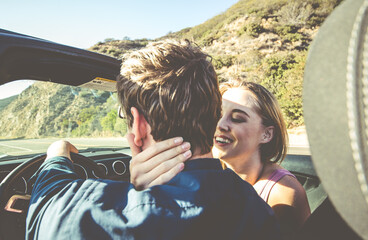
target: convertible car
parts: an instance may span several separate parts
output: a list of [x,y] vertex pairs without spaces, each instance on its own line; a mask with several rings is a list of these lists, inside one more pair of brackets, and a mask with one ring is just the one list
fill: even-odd
[[[118,107],[115,90],[115,79],[119,72],[120,61],[112,57],[5,30],[0,29],[0,98],[12,87],[19,88],[24,84],[18,80],[27,80],[29,87],[16,97],[0,100],[0,240],[24,239],[25,221],[34,179],[32,177],[45,158],[45,152],[50,143],[60,138],[66,138],[76,145],[80,152],[72,156],[76,170],[81,178],[104,178],[122,181],[129,181],[129,169],[130,151],[122,136],[126,130],[122,121],[117,119],[116,111]],[[305,114],[312,155],[308,154],[293,153],[292,148],[282,165],[295,175],[306,190],[312,214],[296,239],[368,239],[367,220],[368,193],[365,175],[367,171],[366,113],[366,96],[368,87],[366,81],[367,38],[366,29],[368,21],[368,5],[358,0],[351,0],[341,4],[323,25],[311,49],[306,69],[304,96]],[[350,9],[346,14],[344,9]]]

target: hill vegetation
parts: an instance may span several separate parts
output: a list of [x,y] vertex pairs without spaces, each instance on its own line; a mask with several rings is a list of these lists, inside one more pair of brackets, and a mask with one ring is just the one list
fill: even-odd
[[20,137],[34,138],[55,136],[64,137],[99,136],[120,136],[126,132],[126,125],[124,121],[117,118],[117,110],[118,106],[116,93],[112,93],[108,92],[56,84],[48,82],[36,82],[24,91],[1,112],[0,120],[1,124],[0,129],[4,138],[22,138]]
[[17,98],[17,96],[12,96],[4,99],[0,99],[0,112],[8,106],[11,102]]
[[[177,39],[187,38],[194,41],[213,57],[213,62],[221,82],[231,79],[239,79],[243,81],[253,81],[261,84],[275,94],[284,113],[288,128],[296,127],[304,124],[302,105],[302,92],[303,74],[308,48],[323,21],[342,0],[240,0],[226,11],[193,28],[188,28],[164,36],[158,39],[172,38]],[[89,49],[105,54],[111,52],[113,56],[120,58],[128,51],[141,47],[148,43],[148,39],[140,40],[111,40],[99,43]]]
[[[231,79],[236,79],[260,83],[270,90],[278,99],[285,116],[288,128],[298,127],[304,124],[302,105],[302,90],[303,74],[308,48],[323,21],[342,0],[240,0],[226,11],[193,28],[188,28],[164,36],[158,39],[172,38],[177,39],[187,38],[194,41],[212,56],[212,60],[221,82]],[[111,136],[124,134],[126,130],[125,122],[117,119],[117,109],[116,94],[58,85],[49,86],[51,83],[35,83],[18,96],[0,101],[0,129],[3,137],[26,137],[57,136],[63,137],[76,136]],[[127,52],[144,47],[152,40],[146,39],[133,40],[126,38],[122,40],[107,39],[90,47],[89,50],[120,58]]]

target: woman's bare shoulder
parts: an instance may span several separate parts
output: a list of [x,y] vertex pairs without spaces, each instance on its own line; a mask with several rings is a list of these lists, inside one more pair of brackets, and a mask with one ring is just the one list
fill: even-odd
[[272,190],[270,194],[268,204],[275,210],[277,207],[279,212],[283,212],[283,209],[289,209],[286,211],[290,211],[290,209],[295,209],[290,212],[294,217],[297,221],[299,226],[310,216],[310,209],[306,193],[303,187],[295,177],[289,175],[285,175],[280,181],[276,183]]
[[302,201],[306,201],[307,198],[306,193],[303,187],[299,182],[297,179],[292,176],[288,175],[287,175],[283,177],[282,177],[275,185],[270,193],[269,202],[271,206],[275,204],[284,204],[292,206],[294,206],[298,205],[298,202]]

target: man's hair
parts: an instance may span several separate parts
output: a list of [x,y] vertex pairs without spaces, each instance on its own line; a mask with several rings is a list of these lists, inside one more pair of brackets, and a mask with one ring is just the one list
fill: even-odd
[[200,48],[186,40],[182,42],[167,40],[163,41],[150,43],[147,47],[129,54],[123,61],[117,84],[118,97],[124,113],[127,118],[130,127],[133,123],[133,118],[130,109],[135,106],[145,118],[151,127],[151,133],[155,141],[159,141],[176,136],[180,136],[191,143],[192,152],[198,150],[202,154],[210,152],[213,145],[213,138],[217,123],[221,115],[221,96],[215,71],[209,56],[200,50]]
[[262,120],[262,124],[267,127],[270,126],[274,126],[274,132],[272,140],[267,143],[262,144],[260,148],[261,156],[262,161],[267,162],[277,162],[281,163],[285,157],[287,152],[288,135],[285,123],[282,112],[277,100],[274,95],[261,85],[253,82],[249,82],[238,80],[235,80],[220,84],[220,90],[223,95],[228,89],[233,88],[238,88],[249,91],[252,96],[250,100],[254,104],[252,104],[254,109],[261,118]]

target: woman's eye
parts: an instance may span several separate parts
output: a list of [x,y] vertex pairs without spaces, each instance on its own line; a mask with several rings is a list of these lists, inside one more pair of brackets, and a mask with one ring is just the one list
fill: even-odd
[[240,118],[232,117],[231,120],[236,123],[241,123],[246,121],[242,118]]

